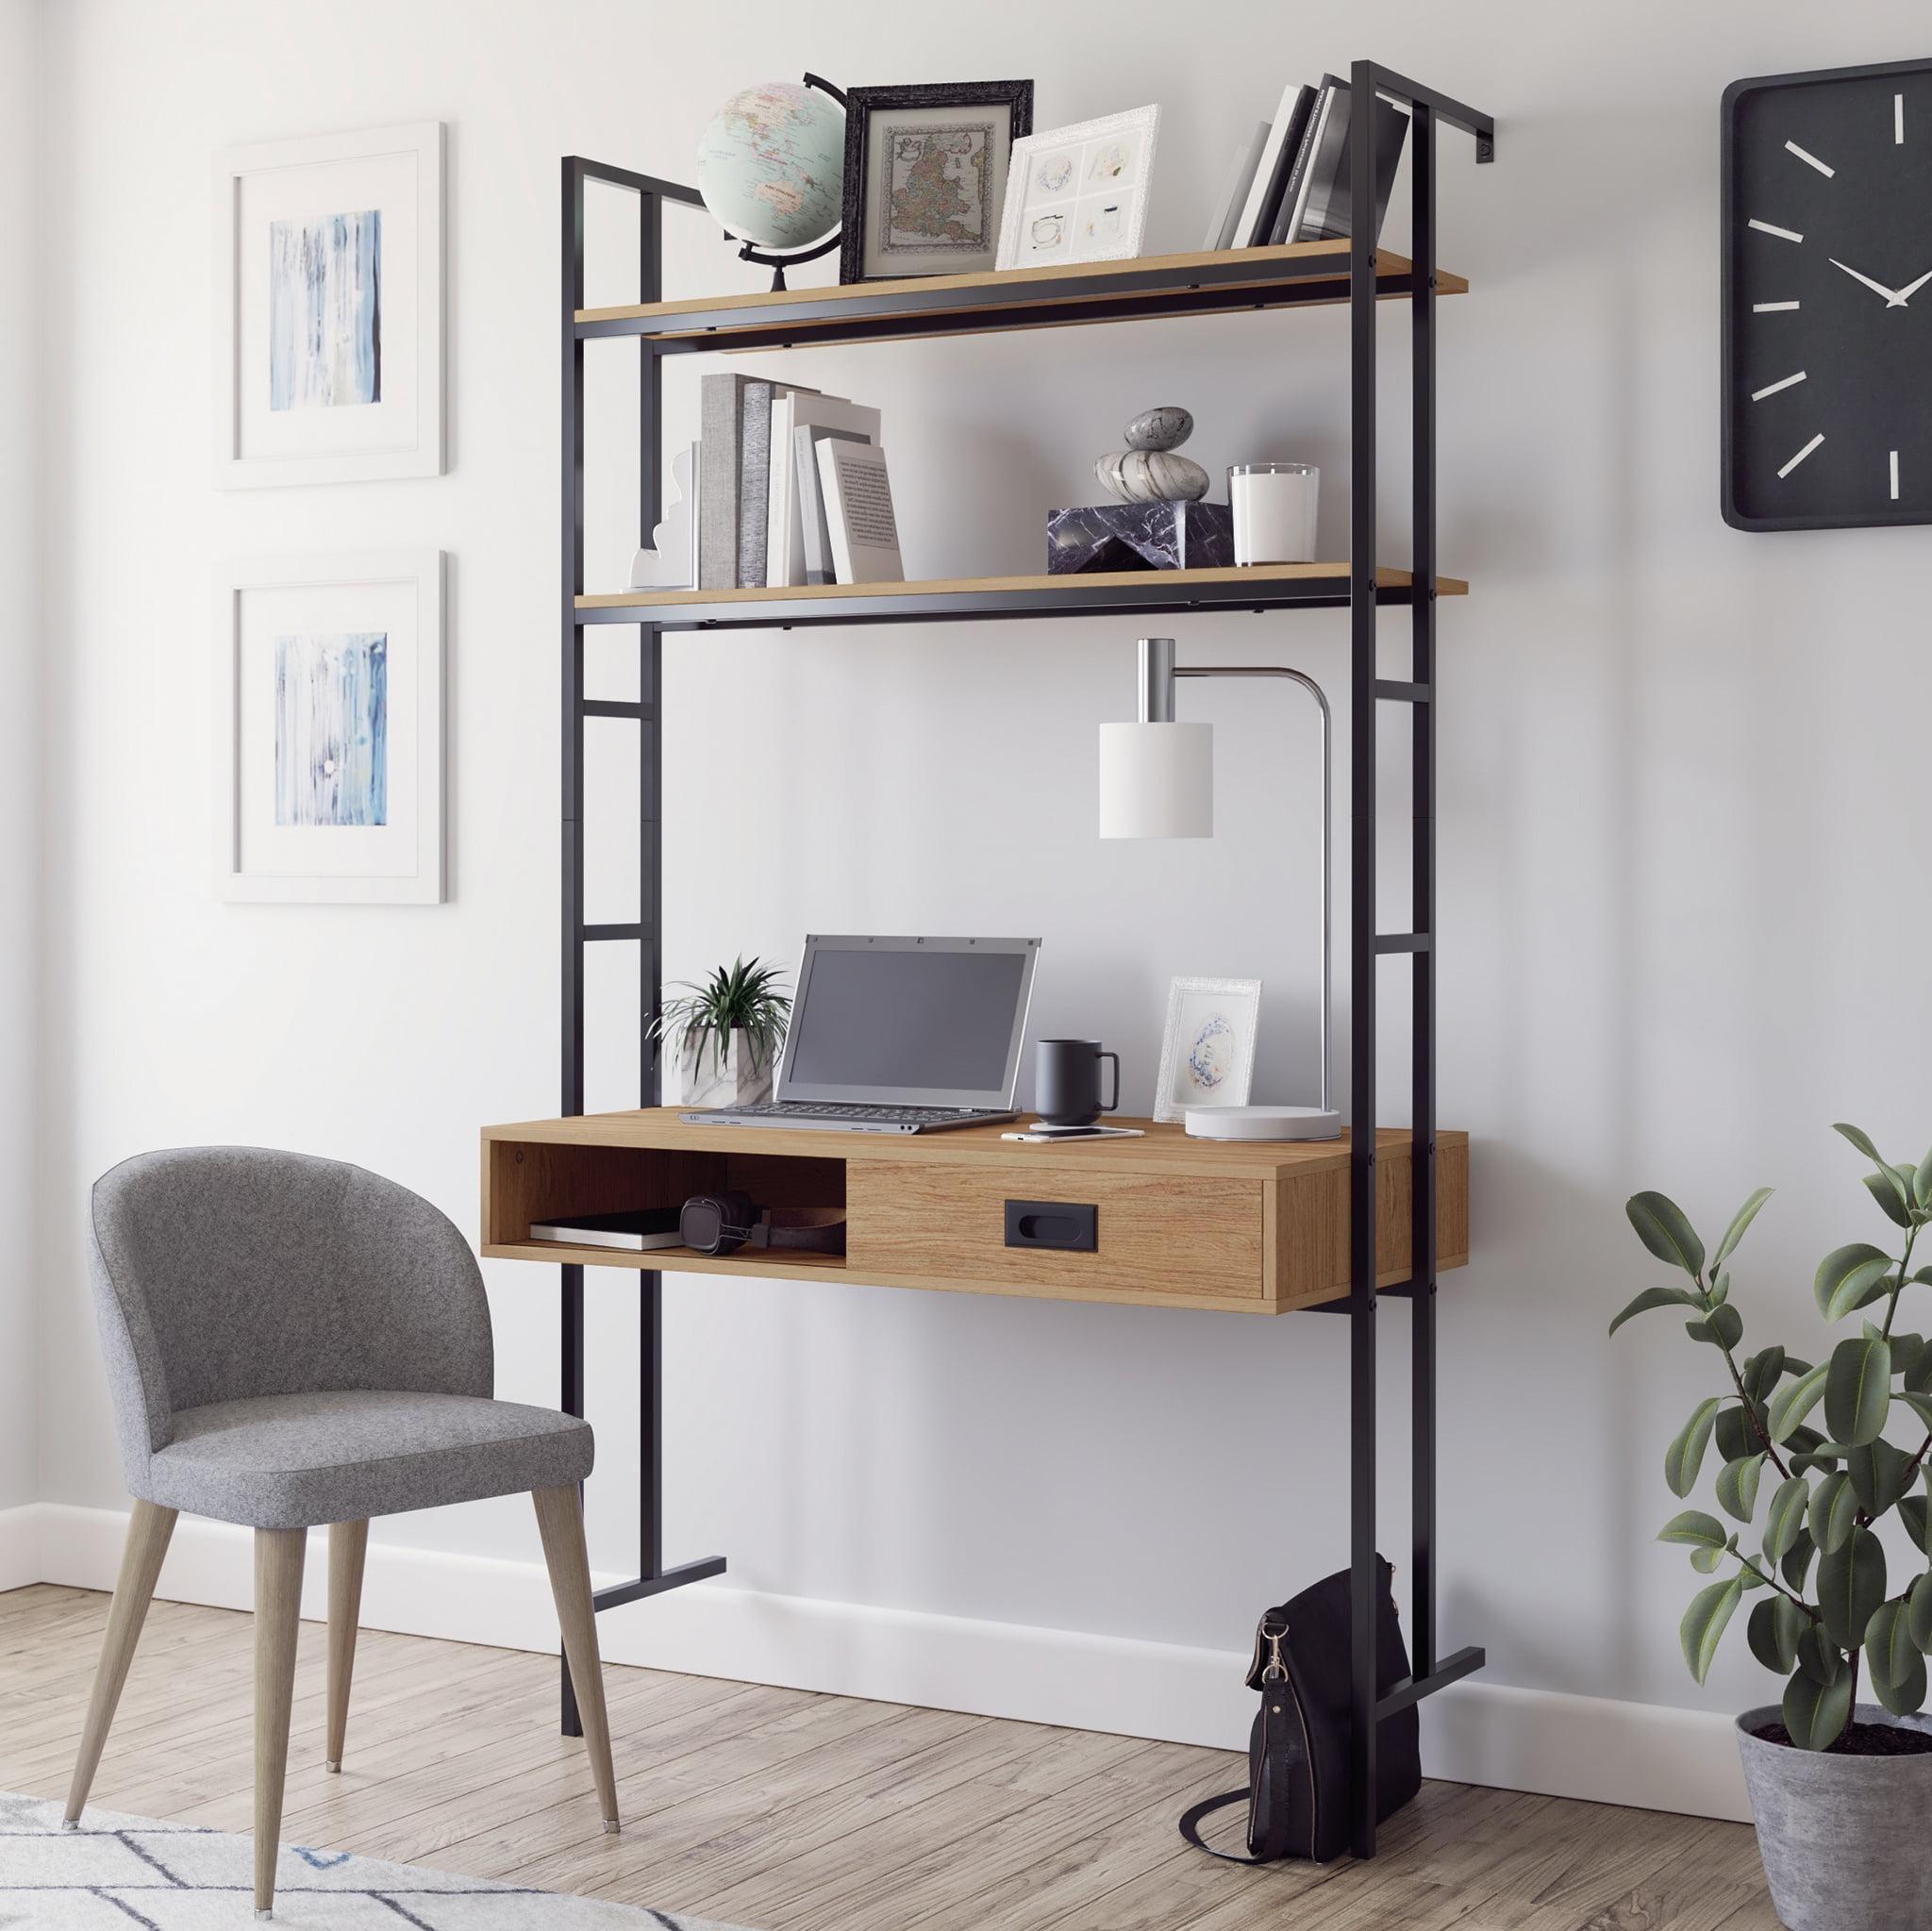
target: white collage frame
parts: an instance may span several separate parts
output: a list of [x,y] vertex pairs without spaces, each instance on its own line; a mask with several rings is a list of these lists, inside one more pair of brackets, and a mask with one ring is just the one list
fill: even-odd
[[[1002,271],[1131,258],[1141,254],[1160,114],[1157,104],[1022,138],[1012,144],[995,267]],[[1118,206],[1117,231],[1098,241],[1079,233],[1082,221],[1104,214],[1109,202]],[[1086,178],[1116,155],[1124,156],[1119,188]],[[1036,223],[1058,223],[1066,245],[1040,246],[1032,240]],[[1065,179],[1044,180],[1040,171],[1065,156],[1070,169]]]

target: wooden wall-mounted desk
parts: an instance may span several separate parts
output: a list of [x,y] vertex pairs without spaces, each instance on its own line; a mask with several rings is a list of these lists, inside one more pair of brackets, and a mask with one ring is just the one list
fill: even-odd
[[[1345,1299],[1349,1274],[1349,1140],[1296,1144],[1222,1143],[1188,1139],[1178,1125],[1145,1124],[1145,1138],[1029,1145],[1005,1140],[996,1125],[909,1137],[682,1124],[675,1109],[656,1108],[487,1126],[482,1134],[482,1240],[486,1257],[651,1270],[841,1279],[865,1284],[1274,1314]],[[680,1204],[693,1193],[739,1187],[763,1207],[843,1207],[848,1221],[846,1255],[751,1251],[712,1258],[681,1248],[637,1253],[530,1240],[532,1220]],[[1384,1130],[1376,1139],[1378,1287],[1407,1281],[1410,1246],[1410,1141],[1407,1131]],[[1005,1207],[1012,1198],[1093,1207],[1097,1247],[1090,1253],[1008,1246]],[[1438,1270],[1465,1266],[1468,1258],[1468,1135],[1438,1131]]]

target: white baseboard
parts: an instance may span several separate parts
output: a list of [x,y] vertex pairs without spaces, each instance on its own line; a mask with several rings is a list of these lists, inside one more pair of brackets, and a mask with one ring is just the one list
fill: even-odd
[[[600,1617],[604,1655],[615,1662],[1209,1746],[1243,1750],[1253,1707],[1241,1654],[767,1593],[705,1582]],[[1424,1706],[1423,1752],[1430,1776],[1658,1810],[1745,1821],[1749,1815],[1731,1723],[1722,1715],[1486,1683],[1478,1678],[1449,1689]],[[525,1650],[555,1651],[556,1624],[542,1565],[370,1543],[361,1619],[368,1626]],[[0,1513],[0,1590],[39,1580],[92,1589],[112,1588],[126,1520],[123,1513],[40,1503]],[[178,1523],[158,1589],[164,1598],[239,1609],[250,1606],[253,1582],[248,1531],[187,1517]],[[305,1577],[303,1614],[319,1619],[325,1610],[325,1565],[313,1559]]]

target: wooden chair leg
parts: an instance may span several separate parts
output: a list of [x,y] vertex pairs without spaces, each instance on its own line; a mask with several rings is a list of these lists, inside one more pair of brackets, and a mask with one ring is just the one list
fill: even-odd
[[579,1493],[574,1486],[533,1490],[533,1499],[567,1658],[602,1811],[605,1832],[615,1833],[620,1826],[608,1725]]
[[64,1816],[63,1828],[77,1828],[148,1609],[177,1516],[176,1510],[138,1500],[133,1508]]
[[307,1530],[258,1528],[255,1533],[255,1716],[254,1888],[257,1919],[271,1917],[281,1825]]
[[341,1772],[355,1654],[369,1524],[367,1519],[331,1524],[328,1533],[328,1599],[325,1771]]

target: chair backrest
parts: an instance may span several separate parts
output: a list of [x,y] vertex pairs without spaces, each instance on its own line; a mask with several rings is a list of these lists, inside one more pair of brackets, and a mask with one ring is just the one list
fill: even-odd
[[350,1164],[269,1149],[208,1146],[150,1153],[130,1158],[105,1174],[92,1188],[91,1268],[123,1459],[136,1466],[172,1439],[174,1414],[208,1404],[256,1396],[358,1389],[491,1395],[493,1387],[492,1337],[480,1271],[465,1239],[442,1213],[401,1186]]

